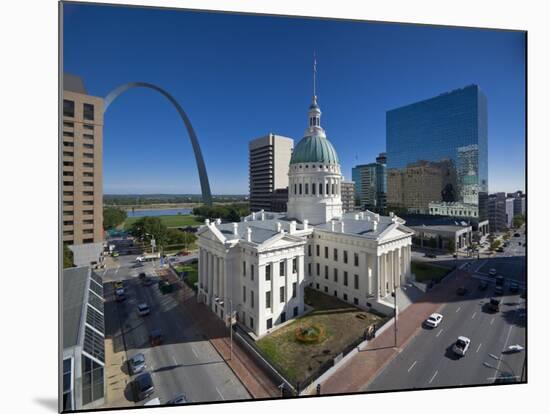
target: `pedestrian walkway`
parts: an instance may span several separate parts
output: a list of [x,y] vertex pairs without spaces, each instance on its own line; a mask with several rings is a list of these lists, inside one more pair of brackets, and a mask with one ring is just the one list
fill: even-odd
[[129,376],[120,369],[126,363],[126,353],[123,347],[120,348],[124,350],[117,353],[114,352],[114,342],[117,338],[105,338],[105,374],[106,382],[105,407],[113,408],[116,407],[127,407],[133,403],[126,398],[124,393],[128,383],[130,382]]
[[421,328],[422,322],[432,313],[436,312],[448,302],[455,294],[456,287],[463,286],[470,274],[463,270],[455,270],[453,275],[449,277],[447,282],[437,285],[419,301],[408,306],[406,310],[398,314],[397,333],[396,337],[393,322],[391,326],[370,342],[365,349],[359,352],[338,370],[321,384],[321,394],[333,394],[359,392],[365,391],[370,383],[376,376],[407,344]]
[[203,304],[197,302],[194,291],[181,281],[177,277],[170,269],[163,269],[158,272],[165,278],[173,283],[178,284],[180,288],[177,292],[177,298],[183,312],[190,314],[196,322],[198,327],[231,369],[253,398],[271,398],[280,396],[280,391],[277,386],[265,373],[237,342],[233,341],[233,355],[230,359],[230,347],[229,332],[222,321],[218,318]]

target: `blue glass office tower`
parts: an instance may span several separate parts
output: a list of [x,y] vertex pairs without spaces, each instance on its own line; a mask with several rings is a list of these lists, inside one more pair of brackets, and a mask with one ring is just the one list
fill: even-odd
[[387,207],[404,208],[411,212],[422,213],[429,213],[430,202],[442,202],[463,205],[465,209],[476,210],[477,219],[485,220],[487,215],[488,170],[487,159],[488,124],[487,119],[487,99],[477,85],[472,85],[386,112],[386,143],[388,178],[387,187]]

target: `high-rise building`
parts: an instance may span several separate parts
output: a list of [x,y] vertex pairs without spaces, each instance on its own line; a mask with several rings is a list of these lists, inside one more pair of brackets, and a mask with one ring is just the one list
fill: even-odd
[[293,139],[273,134],[269,135],[249,141],[249,179],[250,205],[251,211],[268,210],[272,209],[272,203],[273,193],[278,189],[284,189],[288,187],[288,169],[293,147]]
[[69,246],[74,254],[74,264],[79,265],[84,265],[99,261],[102,249],[103,237],[103,198],[102,165],[103,125],[103,99],[88,94],[81,78],[68,74],[63,75],[63,85],[62,164],[62,197],[63,243]]
[[[510,212],[509,207],[507,209],[507,201],[506,194],[502,192],[498,193],[488,195],[488,210],[489,228],[491,232],[500,232],[504,231],[508,228],[507,211]],[[513,213],[513,201],[510,208],[512,208],[511,212]]]
[[359,202],[360,205],[374,211],[383,211],[386,206],[387,178],[386,171],[386,153],[380,153],[375,163],[363,164],[352,168],[352,178],[355,183],[355,197]]
[[344,212],[354,211],[355,206],[355,184],[353,181],[349,182],[345,181],[341,181],[341,192],[342,208]]
[[[482,220],[486,220],[487,210],[486,202],[488,189],[487,152],[487,99],[477,85],[472,85],[386,112],[386,138],[388,181],[387,205],[402,202],[399,206],[408,209],[411,213],[420,212],[427,213],[431,202],[462,203],[471,211],[472,206],[478,209],[478,217]],[[412,178],[411,173],[426,174],[425,179],[413,179],[417,187],[413,190],[403,186],[402,180],[406,177]],[[433,167],[429,170],[428,163],[418,171],[419,162],[432,163],[444,162],[449,164],[439,172],[445,175],[440,177]],[[400,193],[402,190],[419,193],[418,197],[409,197]]]

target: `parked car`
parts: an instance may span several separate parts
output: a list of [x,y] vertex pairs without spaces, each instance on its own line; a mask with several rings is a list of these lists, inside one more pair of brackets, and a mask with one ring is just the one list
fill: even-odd
[[452,348],[456,355],[463,356],[466,354],[471,342],[469,338],[463,336],[459,336],[454,344]]
[[502,286],[496,286],[495,289],[495,294],[501,296],[504,294],[504,290]]
[[185,404],[187,403],[187,399],[185,395],[183,394],[181,394],[170,400],[165,404],[170,405],[176,405]]
[[125,300],[126,298],[125,289],[123,288],[119,288],[115,290],[115,298],[117,302],[120,302]]
[[497,312],[499,311],[500,304],[500,300],[496,298],[491,298],[489,302],[488,308],[490,311]]
[[147,303],[141,303],[137,305],[138,313],[141,316],[145,316],[150,314],[150,309]]
[[426,319],[424,323],[426,327],[436,328],[441,322],[443,318],[443,315],[437,313],[433,313]]
[[518,283],[514,282],[512,282],[511,284],[510,282],[509,291],[512,293],[517,293],[519,291],[519,287]]
[[143,371],[146,367],[145,357],[143,353],[138,353],[128,360],[128,365],[131,376],[139,373]]
[[117,252],[116,250],[112,252],[111,256],[114,257],[118,257],[120,255],[118,251]]
[[479,290],[483,291],[487,289],[488,287],[488,282],[486,281],[481,281],[478,286]]
[[504,251],[503,247],[498,247],[496,250],[497,252],[501,253],[505,252]]
[[138,276],[139,279],[142,280],[146,278],[147,276],[145,272],[140,272]]
[[134,395],[136,400],[139,401],[143,400],[151,395],[154,391],[154,386],[152,378],[149,372],[145,372],[136,377],[136,378],[133,382]]
[[468,290],[464,287],[459,287],[456,292],[457,295],[462,296],[466,295],[467,291]]
[[518,233],[514,233],[514,237],[520,237],[520,234]]
[[496,282],[496,286],[503,286],[504,284],[504,276],[500,275],[498,275],[499,276],[496,276],[495,280]]
[[425,257],[430,258],[436,258],[437,256],[433,253],[427,253],[426,252]]

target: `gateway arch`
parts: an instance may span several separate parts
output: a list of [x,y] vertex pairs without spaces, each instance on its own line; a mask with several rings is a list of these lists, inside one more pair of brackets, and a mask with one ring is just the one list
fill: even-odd
[[180,104],[175,100],[176,99],[163,89],[153,84],[142,82],[131,82],[118,87],[109,93],[104,100],[104,112],[106,112],[111,103],[120,95],[129,89],[139,87],[155,90],[165,97],[174,105],[186,127],[194,152],[200,180],[203,203],[208,206],[212,206],[212,199],[210,187],[206,169],[197,137],[190,121]]

